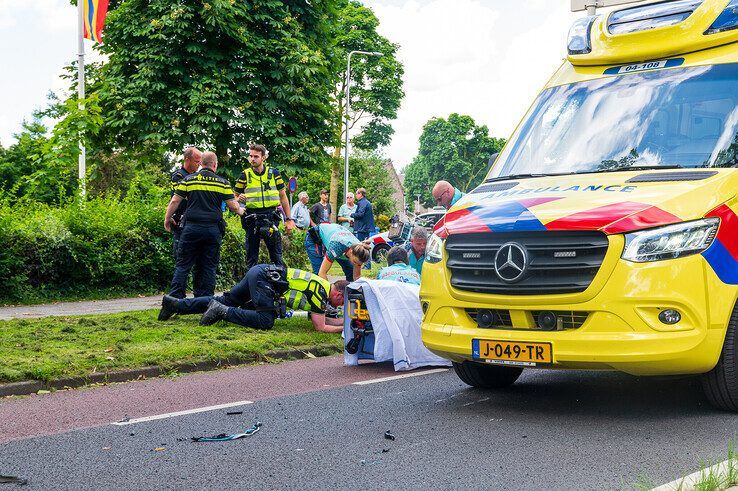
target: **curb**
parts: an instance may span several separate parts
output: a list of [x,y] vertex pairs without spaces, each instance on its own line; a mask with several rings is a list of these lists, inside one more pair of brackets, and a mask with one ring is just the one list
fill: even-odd
[[202,371],[210,371],[227,367],[279,360],[301,359],[333,355],[341,353],[342,347],[329,344],[323,344],[301,349],[267,351],[263,354],[218,360],[179,364],[164,368],[157,366],[150,366],[134,369],[90,374],[84,377],[64,378],[45,382],[34,380],[0,384],[0,397],[28,395],[34,394],[42,390],[59,390],[83,387],[87,385],[126,382],[142,379],[159,377],[163,374],[175,372],[180,373],[188,373]]

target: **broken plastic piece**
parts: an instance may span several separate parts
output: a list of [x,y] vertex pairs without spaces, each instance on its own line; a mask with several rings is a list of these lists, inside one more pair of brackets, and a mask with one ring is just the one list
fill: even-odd
[[262,425],[262,422],[256,422],[254,425],[242,433],[232,434],[230,435],[223,433],[214,436],[206,437],[192,437],[192,442],[214,442],[227,441],[234,440],[250,436],[259,431]]
[[387,430],[384,434],[384,438],[388,440],[394,441],[395,440],[395,436],[392,434],[390,430]]
[[0,475],[0,483],[5,484],[16,484],[21,486],[26,485],[28,484],[28,480],[14,476]]

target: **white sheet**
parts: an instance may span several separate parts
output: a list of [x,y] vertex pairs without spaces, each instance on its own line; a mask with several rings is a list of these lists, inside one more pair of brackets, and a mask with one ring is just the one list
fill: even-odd
[[[403,371],[425,366],[451,366],[450,362],[430,352],[422,343],[420,329],[422,313],[419,297],[419,287],[415,285],[385,280],[368,280],[363,278],[349,285],[353,288],[362,287],[367,307],[374,331],[375,338],[374,351],[374,361],[379,362],[392,360],[396,371]],[[358,355],[351,355],[344,351],[345,364],[350,365],[358,365]],[[344,338],[350,340],[353,336],[348,319],[344,326]]]

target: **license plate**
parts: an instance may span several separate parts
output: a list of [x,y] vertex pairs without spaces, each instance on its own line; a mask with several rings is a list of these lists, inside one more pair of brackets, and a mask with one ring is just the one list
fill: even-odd
[[492,340],[484,340],[474,339],[472,342],[472,354],[473,358],[493,363],[533,366],[538,363],[552,363],[553,359],[552,354],[552,347],[551,343],[542,343]]

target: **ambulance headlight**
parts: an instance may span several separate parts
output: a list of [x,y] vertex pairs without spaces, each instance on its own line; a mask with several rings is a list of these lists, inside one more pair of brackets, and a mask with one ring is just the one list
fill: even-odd
[[568,51],[569,55],[587,54],[591,52],[591,28],[597,16],[587,16],[576,20],[570,29],[568,39]]
[[708,35],[735,29],[738,28],[738,0],[732,0],[725,9],[717,18],[704,34]]
[[720,221],[719,218],[708,218],[699,220],[687,222],[631,233],[625,235],[626,244],[622,255],[623,259],[634,262],[646,262],[672,259],[699,253],[707,249],[712,243],[716,235]]
[[442,260],[443,252],[444,239],[434,233],[435,234],[431,234],[427,242],[426,251],[426,256],[425,261],[429,263],[436,263]]

